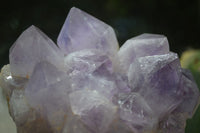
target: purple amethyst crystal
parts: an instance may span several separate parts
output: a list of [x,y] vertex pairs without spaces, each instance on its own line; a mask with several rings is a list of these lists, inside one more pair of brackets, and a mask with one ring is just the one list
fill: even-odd
[[108,25],[103,22],[84,12],[79,9],[73,7],[70,11],[66,20],[62,28],[57,40],[58,45],[65,54],[68,54],[72,52],[81,50],[86,49],[97,49],[103,51],[108,55],[112,57],[116,55],[118,50],[118,44],[115,33],[111,26]]
[[27,77],[31,75],[34,68],[36,64],[42,61],[46,61],[50,63],[54,64],[58,67],[62,67],[63,61],[63,55],[58,48],[51,39],[50,39],[36,27],[32,26],[23,32],[10,49],[10,53],[9,57],[10,63],[10,68],[13,75],[13,76],[22,77]]
[[6,95],[10,114],[16,125],[18,133],[100,133],[184,133],[185,124],[187,119],[192,117],[199,102],[199,90],[191,74],[188,70],[182,69],[177,54],[169,51],[169,46],[167,38],[163,35],[149,34],[145,34],[129,39],[118,51],[118,43],[113,28],[103,22],[76,8],[72,8],[62,28],[57,40],[58,46],[41,31],[37,27],[33,26],[24,31],[10,49],[10,64],[2,68],[0,76],[0,85]]
[[169,46],[168,41],[166,37],[162,35],[150,34],[145,34],[147,33],[134,37],[126,41],[124,45],[123,44],[118,53],[118,54],[121,65],[121,69],[126,72],[128,72],[129,67],[134,60],[139,57],[150,56],[154,55],[158,55],[167,54],[169,51]]

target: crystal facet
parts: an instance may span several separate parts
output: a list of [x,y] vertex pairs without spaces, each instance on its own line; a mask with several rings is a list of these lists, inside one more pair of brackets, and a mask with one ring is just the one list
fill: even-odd
[[133,62],[136,58],[141,57],[155,55],[167,54],[169,51],[169,46],[168,41],[166,37],[162,35],[152,34],[143,34],[136,37],[134,37],[128,40],[123,44],[118,53],[119,58],[121,65],[121,69],[125,71],[126,71],[130,68],[129,67]]
[[[184,133],[187,118],[192,118],[192,117],[199,103],[199,90],[191,74],[188,70],[182,69],[177,54],[170,52],[167,38],[163,35],[149,34],[145,34],[129,39],[118,51],[118,43],[113,29],[108,25],[103,22],[76,8],[72,8],[62,28],[57,41],[59,48],[43,33],[37,28],[33,26],[24,31],[10,49],[10,64],[3,67],[0,74],[0,87],[8,103],[9,112],[15,123],[18,133]],[[1,100],[3,95],[0,95]]]
[[[134,87],[135,91],[139,92],[144,98],[147,102],[154,110],[154,111],[158,116],[161,115],[168,113],[180,104],[181,100],[181,95],[178,88],[181,73],[179,72],[180,66],[177,55],[173,53],[169,53],[164,55],[159,55],[147,56],[138,58],[134,61],[130,67],[128,74],[130,86]],[[159,105],[159,108],[156,107]]]
[[57,42],[59,46],[64,52],[66,54],[68,54],[72,52],[77,51],[84,49],[98,49],[104,51],[106,54],[111,56],[111,57],[115,56],[116,53],[117,55],[118,48],[118,44],[114,31],[111,26],[108,25],[103,22],[84,12],[77,8],[73,7],[70,11],[66,20],[62,28],[58,38]]
[[117,107],[106,98],[102,95],[100,95],[97,91],[93,90],[80,90],[82,91],[77,91],[72,93],[69,95],[70,99],[71,108],[73,112],[75,115],[79,115],[84,123],[94,132],[102,133],[105,132],[114,118],[116,111]]
[[60,51],[51,39],[50,39],[42,32],[36,27],[32,26],[28,28],[28,29],[24,31],[13,45],[10,50],[10,55],[9,55],[11,71],[13,75],[13,76],[22,77],[28,77],[31,75],[34,68],[36,64],[42,61],[47,61],[51,63],[56,65],[58,67],[62,67],[63,61],[62,62],[63,57],[62,53]]
[[37,64],[34,69],[33,74],[30,78],[28,84],[25,89],[25,95],[31,107],[33,107],[36,111],[40,112],[43,116],[45,116],[52,128],[56,130],[60,130],[57,128],[61,126],[60,125],[64,124],[65,118],[64,116],[67,115],[67,111],[69,110],[68,101],[67,103],[68,98],[67,91],[69,90],[70,86],[70,85],[67,81],[67,75],[63,72],[58,70],[56,67],[49,63],[45,62],[40,62],[42,63]]

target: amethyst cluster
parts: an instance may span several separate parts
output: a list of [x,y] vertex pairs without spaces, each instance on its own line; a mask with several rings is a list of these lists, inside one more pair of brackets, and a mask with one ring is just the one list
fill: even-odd
[[7,98],[9,111],[17,127],[17,133],[184,133],[185,124],[187,119],[192,117],[199,102],[199,90],[191,74],[188,70],[182,69],[177,54],[169,51],[169,46],[167,38],[163,35],[149,34],[143,34],[135,37],[128,40],[119,48],[115,33],[112,27],[82,11],[72,7],[58,37],[57,42],[58,46],[40,30],[33,25],[23,32],[10,49],[10,64],[3,67],[1,72],[0,85],[2,87]]

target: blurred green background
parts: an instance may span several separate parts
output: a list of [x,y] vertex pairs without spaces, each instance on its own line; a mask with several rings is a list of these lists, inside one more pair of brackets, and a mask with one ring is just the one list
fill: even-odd
[[[150,33],[163,34],[167,36],[170,44],[170,50],[177,53],[180,55],[189,48],[200,49],[200,0],[23,0],[1,0],[0,5],[0,67],[9,63],[8,58],[9,50],[10,46],[14,43],[18,36],[27,28],[31,25],[34,25],[38,27],[56,42],[56,39],[63,24],[70,8],[74,6],[79,8],[100,19],[112,26],[115,30],[120,44],[121,45],[128,39],[134,36],[144,33]],[[195,77],[196,81],[200,84],[200,54],[193,56],[189,63],[185,67],[190,69]],[[200,133],[200,107],[192,120],[189,120],[186,130],[187,133]],[[183,59],[184,62],[190,61]]]

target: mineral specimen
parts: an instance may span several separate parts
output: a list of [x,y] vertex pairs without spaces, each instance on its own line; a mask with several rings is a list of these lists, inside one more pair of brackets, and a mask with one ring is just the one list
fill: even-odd
[[177,54],[170,52],[168,42],[166,37],[162,35],[149,34],[145,34],[129,39],[118,51],[118,44],[113,28],[103,22],[76,8],[72,8],[62,28],[57,41],[58,46],[41,31],[37,27],[33,26],[24,31],[10,49],[10,64],[3,67],[1,71],[0,80],[0,85],[7,100],[10,114],[16,125],[18,133],[184,133],[185,124],[187,119],[192,117],[199,102],[199,90],[191,74],[188,70],[182,69]]

